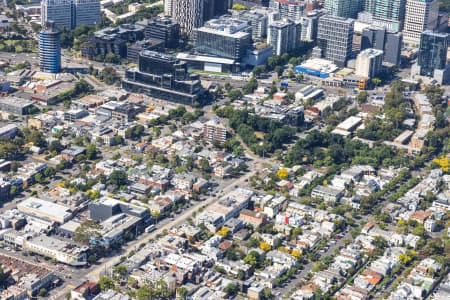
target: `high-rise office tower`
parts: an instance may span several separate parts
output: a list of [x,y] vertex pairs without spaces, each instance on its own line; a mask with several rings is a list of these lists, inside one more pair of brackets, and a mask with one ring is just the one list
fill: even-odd
[[175,20],[179,22],[182,32],[189,34],[193,31],[194,28],[202,27],[204,21],[203,18],[204,0],[172,0],[172,9],[173,13],[172,16]]
[[172,16],[173,14],[173,2],[176,0],[164,0],[164,15],[167,16]]
[[355,70],[355,75],[369,78],[373,78],[381,71],[383,58],[383,51],[378,49],[369,48],[364,50],[359,53],[356,59]]
[[346,18],[352,18],[356,19],[358,12],[362,10],[363,5],[362,0],[324,0],[324,7],[329,15],[331,15]]
[[318,22],[321,15],[323,14],[317,11],[314,11],[309,13],[304,17],[302,17],[301,22],[301,35],[300,40],[303,42],[312,42],[316,40],[317,36],[318,26]]
[[323,15],[319,20],[317,40],[317,44],[322,52],[322,57],[332,61],[340,67],[344,67],[352,52],[352,43],[354,28],[354,20],[330,15]]
[[73,15],[74,23],[71,25],[74,27],[84,24],[88,25],[92,25],[97,24],[100,20],[101,15],[100,6],[100,0],[74,0],[73,2],[74,4]]
[[447,62],[447,52],[449,45],[449,35],[446,33],[434,33],[431,31],[424,31],[421,35],[418,60],[418,65],[420,68],[420,75],[425,76],[433,77],[435,69],[440,70],[445,69]]
[[45,72],[56,73],[60,72],[61,68],[61,32],[56,28],[56,24],[50,20],[46,25],[46,28],[40,31],[39,36],[39,44],[40,66],[41,71]]
[[402,30],[405,13],[405,8],[406,0],[365,0],[364,7],[365,13],[370,14],[372,21],[371,23],[375,25],[384,27],[389,30],[397,32]]
[[[227,13],[228,9],[232,7],[231,6],[232,0],[201,0],[200,3],[194,3],[198,0],[193,0],[192,3],[194,7],[200,5],[202,6],[201,10],[202,16],[202,23],[217,16],[220,16]],[[183,7],[179,7],[179,12],[187,5],[186,1],[175,0],[164,0],[164,14],[167,16],[175,16],[175,10],[178,8],[176,7],[181,5]]]
[[41,5],[41,18],[42,26],[44,27],[48,21],[53,21],[55,25],[59,27],[63,27],[69,30],[72,29],[72,0],[42,0]]
[[360,50],[364,50],[370,48],[372,48],[384,51],[384,61],[391,64],[396,65],[400,65],[400,55],[402,44],[402,34],[397,32],[390,32],[383,28],[372,27],[363,29],[362,34],[361,41]]
[[203,16],[203,20],[206,21],[219,16],[226,14],[230,6],[231,1],[229,0],[204,0]]
[[273,22],[270,26],[270,29],[268,37],[268,42],[273,48],[273,54],[276,55],[282,55],[282,54],[295,49],[300,46],[300,42],[301,26],[299,22],[295,22],[291,20],[287,19],[282,20]]
[[405,17],[403,33],[404,35],[404,43],[408,45],[414,46],[418,46],[420,42],[420,36],[423,31],[428,30],[434,30],[437,26],[439,7],[439,0],[407,0],[406,5]]
[[295,21],[300,21],[301,18],[304,14],[306,10],[306,3],[305,1],[295,0],[270,0],[269,7],[279,11],[282,18],[286,18]]
[[100,9],[100,0],[43,0],[41,3],[41,18],[43,27],[48,21],[53,21],[59,27],[63,27],[69,30],[83,24],[89,25],[93,25],[99,22],[101,14]]
[[149,21],[145,29],[145,39],[154,38],[159,39],[164,41],[164,47],[169,48],[175,48],[178,46],[180,31],[180,27],[179,23],[172,19],[168,17],[157,17],[154,19]]
[[437,27],[436,27],[435,31],[440,32],[447,32],[448,30],[449,24],[448,26],[449,18],[449,13],[447,12],[440,11],[438,15]]
[[251,26],[252,36],[253,40],[260,40],[266,37],[268,28],[268,15],[266,10],[258,9],[253,9],[249,11],[247,10],[236,13],[236,17],[240,20],[245,21]]

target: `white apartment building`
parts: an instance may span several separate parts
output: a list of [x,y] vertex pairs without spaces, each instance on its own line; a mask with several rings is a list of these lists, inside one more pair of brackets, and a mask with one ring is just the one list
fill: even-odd
[[359,53],[356,60],[355,71],[355,75],[368,78],[372,78],[376,76],[381,71],[383,58],[383,50],[369,48],[364,50]]
[[439,4],[439,0],[407,0],[403,33],[403,40],[404,44],[412,46],[418,46],[420,42],[420,37],[422,32],[426,30],[434,30],[437,26],[438,20]]

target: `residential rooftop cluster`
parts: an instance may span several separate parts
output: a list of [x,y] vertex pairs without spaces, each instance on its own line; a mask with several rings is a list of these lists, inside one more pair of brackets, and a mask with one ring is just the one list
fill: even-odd
[[37,3],[18,4],[13,1],[0,4],[0,238],[1,299],[41,299],[118,300],[167,299],[191,300],[228,299],[327,299],[354,300],[377,299],[449,299],[450,199],[450,101],[448,51],[448,18],[450,7],[446,1],[428,0],[355,0],[174,0],[154,1],[44,0]]

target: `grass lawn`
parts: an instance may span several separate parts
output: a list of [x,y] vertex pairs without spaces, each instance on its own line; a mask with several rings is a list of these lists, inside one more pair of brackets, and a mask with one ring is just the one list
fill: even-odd
[[[21,53],[25,52],[32,53],[36,53],[38,52],[37,47],[37,43],[31,40],[0,40],[0,51],[4,50],[6,46],[14,46],[15,48],[15,53]],[[25,43],[27,46],[25,50],[23,46]]]
[[191,69],[187,72],[192,73],[194,73],[202,75],[212,75],[223,76],[227,76],[230,74],[226,73],[220,72],[207,71],[194,69]]

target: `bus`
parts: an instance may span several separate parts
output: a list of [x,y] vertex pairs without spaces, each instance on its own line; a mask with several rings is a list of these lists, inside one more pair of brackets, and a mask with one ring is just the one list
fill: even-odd
[[156,231],[156,226],[153,224],[149,226],[145,229],[146,234],[147,233],[149,233],[154,231],[155,229]]

